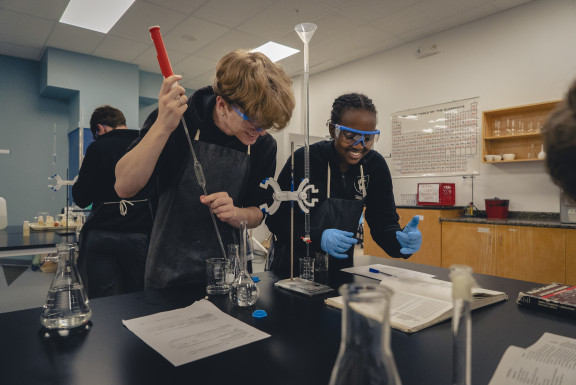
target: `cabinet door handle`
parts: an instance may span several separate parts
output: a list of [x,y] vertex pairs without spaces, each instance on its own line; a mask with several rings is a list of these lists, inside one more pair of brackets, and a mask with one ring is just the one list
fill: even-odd
[[503,241],[502,234],[499,234],[499,244],[502,245],[503,243]]

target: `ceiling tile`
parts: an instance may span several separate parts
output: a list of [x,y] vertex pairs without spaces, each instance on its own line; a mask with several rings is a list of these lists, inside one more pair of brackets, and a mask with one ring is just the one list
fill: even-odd
[[[425,0],[353,0],[338,9],[342,12],[365,22],[371,22],[375,20],[384,18],[418,3],[419,3]],[[437,0],[428,0],[429,3],[433,3]]]
[[51,20],[59,20],[68,4],[69,0],[49,0],[37,1],[15,0],[0,0],[0,9],[5,8],[5,9],[14,11],[28,15]]
[[215,71],[217,61],[209,60],[204,59],[196,56],[191,55],[173,65],[174,71],[179,74],[183,75],[184,78],[188,78],[193,79],[209,71]]
[[305,22],[312,22],[317,18],[333,11],[333,9],[319,3],[308,0],[292,0],[290,1],[282,1],[268,8],[247,21],[237,26],[237,30],[249,33],[256,36],[267,36],[269,40],[273,40],[277,37],[282,36],[288,32],[293,31],[295,25]]
[[266,42],[265,39],[261,38],[245,33],[233,30],[218,38],[211,44],[200,49],[195,52],[195,56],[201,57],[205,59],[218,61],[224,55],[236,49],[252,49]]
[[0,52],[4,55],[6,55],[26,59],[39,61],[43,52],[43,48],[34,48],[27,46],[21,46],[14,44],[0,42]]
[[184,12],[187,16],[191,14],[209,0],[144,0],[146,1],[170,10],[178,12]]
[[115,26],[110,30],[109,34],[115,36],[123,38],[151,44],[149,29],[152,26],[159,25],[163,35],[171,31],[177,24],[183,20],[186,16],[180,12],[176,12],[157,5],[141,1],[136,1],[129,9]]
[[[131,63],[136,64],[143,70],[150,72],[161,74],[158,61],[156,50],[153,44],[150,47],[145,49],[139,56],[134,59]],[[188,55],[183,53],[171,50],[167,48],[167,53],[171,64],[176,63],[185,59]]]
[[189,17],[175,27],[168,33],[163,36],[165,46],[177,51],[189,54],[193,53],[200,48],[208,44],[229,31],[229,29],[216,24],[199,19],[195,17]]
[[41,48],[43,47],[54,24],[55,23],[36,17],[22,14],[10,11],[4,10],[0,14],[0,41],[7,43],[24,46],[28,46],[32,48]]
[[47,42],[47,46],[53,47],[74,52],[86,54],[91,54],[103,40],[105,36],[105,34],[85,29],[62,23],[57,23],[57,24],[50,35]]
[[195,16],[220,25],[232,28],[246,21],[279,1],[280,0],[244,0],[240,1],[220,0],[211,0],[206,2],[203,6],[194,13]]
[[149,47],[149,44],[146,44],[124,39],[114,36],[106,36],[92,53],[93,55],[119,61],[126,61],[130,62],[140,55],[143,51]]
[[195,78],[184,81],[182,83],[183,86],[188,89],[192,89],[196,90],[212,84],[214,79],[214,71],[210,70],[201,75],[200,75]]

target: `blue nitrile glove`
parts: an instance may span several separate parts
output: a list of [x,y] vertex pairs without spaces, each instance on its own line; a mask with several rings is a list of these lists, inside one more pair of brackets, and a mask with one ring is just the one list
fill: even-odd
[[327,229],[322,233],[321,242],[321,246],[322,250],[323,250],[336,258],[343,259],[348,257],[348,255],[343,253],[348,251],[350,247],[358,242],[353,233],[340,230],[336,229]]
[[402,247],[400,251],[403,254],[413,254],[417,252],[420,248],[422,243],[422,233],[418,230],[419,216],[415,215],[405,228],[401,231],[396,231],[397,239]]

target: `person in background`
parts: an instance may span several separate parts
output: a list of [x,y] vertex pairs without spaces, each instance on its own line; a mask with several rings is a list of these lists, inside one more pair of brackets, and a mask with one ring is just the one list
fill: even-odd
[[92,205],[92,211],[82,229],[80,237],[80,250],[78,264],[88,290],[88,297],[93,298],[144,290],[144,274],[149,236],[152,220],[151,206],[146,198],[137,197],[127,200],[121,200],[114,190],[116,162],[125,154],[128,147],[138,136],[138,130],[127,130],[125,115],[118,109],[108,105],[95,108],[90,120],[90,127],[94,140],[88,147],[80,169],[78,179],[71,189],[75,203],[82,208]]
[[[261,181],[274,175],[276,160],[276,141],[266,130],[284,128],[290,120],[295,103],[290,79],[282,68],[260,53],[237,50],[224,56],[217,65],[214,85],[197,90],[189,99],[184,95],[185,89],[176,83],[183,78],[178,75],[167,77],[161,86],[158,109],[149,116],[142,129],[140,139],[118,163],[116,170],[116,191],[120,197],[131,197],[147,185],[152,187],[159,199],[153,226],[146,270],[146,287],[155,288],[184,284],[206,282],[206,258],[223,256],[213,224],[210,211],[214,213],[224,245],[238,242],[234,233],[244,219],[249,229],[258,226],[264,218],[258,206],[266,201],[268,194],[259,185]],[[194,140],[194,151],[204,171],[207,195],[203,190],[196,176],[189,138]],[[185,120],[189,139],[181,122],[181,117]]]
[[[313,196],[320,199],[310,211],[311,257],[316,252],[329,252],[329,271],[336,271],[353,265],[353,245],[357,243],[356,234],[360,218],[365,208],[364,218],[370,226],[371,235],[378,245],[391,257],[407,258],[420,249],[422,236],[417,227],[419,221],[417,216],[403,229],[399,226],[393,192],[391,176],[385,160],[380,154],[372,149],[380,133],[376,130],[377,112],[371,99],[360,93],[351,93],[340,96],[333,102],[331,116],[327,123],[332,140],[313,144],[309,146],[310,164],[310,182],[320,191]],[[266,217],[266,224],[277,239],[271,269],[282,277],[288,275],[290,266],[290,205],[282,204],[276,214]],[[305,255],[306,247],[301,239],[304,235],[304,214],[299,210],[295,210],[294,253],[295,259]],[[294,173],[295,189],[304,177],[304,147],[294,153],[295,161]],[[290,190],[291,180],[291,161],[289,158],[279,175],[278,182],[283,190]]]
[[550,115],[543,127],[543,131],[544,151],[546,154],[545,162],[549,173],[553,180],[572,200],[576,201],[576,173],[573,168],[576,163],[576,81],[574,81],[570,87],[565,97]]

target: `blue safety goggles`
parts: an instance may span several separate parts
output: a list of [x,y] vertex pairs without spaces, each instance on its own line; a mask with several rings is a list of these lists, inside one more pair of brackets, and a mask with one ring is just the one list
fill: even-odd
[[[244,120],[250,122],[250,123],[255,124],[253,120],[245,114],[239,110],[236,106],[232,105],[232,107],[237,114]],[[260,132],[262,129],[263,128],[260,127],[256,128],[256,131]]]
[[332,124],[335,129],[335,137],[339,137],[341,133],[347,144],[354,146],[361,142],[364,147],[370,146],[377,142],[380,134],[380,130],[369,131],[365,131],[359,130],[336,124],[328,122],[328,124]]

